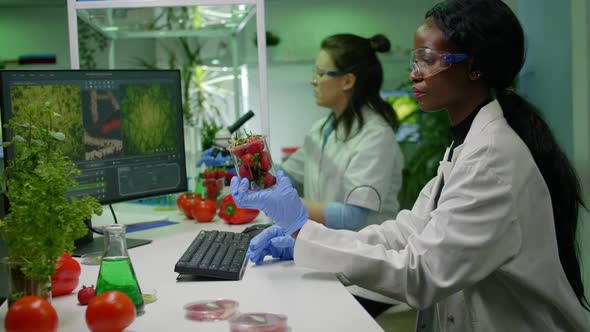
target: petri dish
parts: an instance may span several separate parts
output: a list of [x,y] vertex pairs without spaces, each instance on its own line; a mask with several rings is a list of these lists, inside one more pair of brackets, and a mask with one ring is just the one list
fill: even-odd
[[88,265],[99,265],[101,264],[102,256],[102,252],[94,252],[92,253],[88,253],[81,256],[81,264]]
[[287,315],[259,312],[255,312],[253,313],[243,313],[231,319],[230,320],[230,332],[284,332],[288,331],[287,319]]
[[225,320],[231,318],[237,312],[239,305],[236,301],[228,299],[218,299],[214,300],[205,300],[188,303],[184,305],[185,315],[186,319],[197,321],[208,321]]

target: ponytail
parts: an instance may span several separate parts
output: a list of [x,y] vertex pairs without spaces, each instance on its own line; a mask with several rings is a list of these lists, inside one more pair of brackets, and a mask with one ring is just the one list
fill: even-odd
[[569,282],[580,303],[586,310],[590,311],[590,304],[585,296],[579,261],[580,255],[576,238],[579,206],[586,208],[581,196],[580,184],[575,171],[568,159],[557,143],[548,126],[532,105],[519,95],[507,89],[497,91],[496,96],[503,110],[506,119],[508,123],[524,142],[530,151],[536,164],[539,169],[550,192],[560,261]]

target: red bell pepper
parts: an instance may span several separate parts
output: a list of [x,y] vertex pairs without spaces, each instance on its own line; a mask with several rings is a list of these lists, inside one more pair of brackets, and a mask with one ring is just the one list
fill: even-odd
[[52,283],[52,296],[54,297],[69,294],[78,286],[81,269],[80,264],[67,253],[65,253],[56,261],[56,273],[51,277]]
[[231,224],[243,224],[248,223],[255,219],[259,215],[259,210],[253,209],[238,208],[235,203],[231,194],[225,197],[222,202],[219,211],[219,215],[226,223]]

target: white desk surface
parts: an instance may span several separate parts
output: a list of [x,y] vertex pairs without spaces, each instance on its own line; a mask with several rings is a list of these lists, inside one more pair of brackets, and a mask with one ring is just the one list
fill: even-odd
[[[174,265],[200,230],[222,230],[238,232],[251,225],[227,225],[217,217],[210,223],[196,223],[185,218],[177,211],[158,211],[148,206],[133,204],[115,204],[114,207],[119,223],[130,223],[168,218],[178,224],[128,234],[129,238],[142,238],[153,239],[153,243],[128,250],[141,289],[154,289],[157,293],[157,302],[145,305],[145,314],[138,317],[126,331],[229,331],[228,321],[210,322],[195,322],[184,318],[183,305],[189,302],[207,299],[226,298],[238,301],[240,312],[273,312],[287,315],[290,331],[353,331],[358,332],[383,331],[334,276],[295,266],[293,261],[285,262],[268,261],[257,267],[250,262],[241,281],[203,281],[177,282]],[[51,301],[59,315],[59,331],[87,331],[84,315],[86,307],[77,304],[76,290],[72,294],[55,298]],[[82,265],[79,287],[96,283],[100,266]],[[93,225],[112,223],[111,213],[106,207],[103,216],[93,218]],[[0,309],[0,316],[3,322],[6,312],[6,302]],[[262,214],[253,222],[266,222]],[[5,328],[1,323],[0,330]]]

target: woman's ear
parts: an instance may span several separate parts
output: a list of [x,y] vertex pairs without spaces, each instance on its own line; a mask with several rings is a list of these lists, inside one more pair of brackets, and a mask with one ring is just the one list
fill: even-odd
[[352,73],[347,73],[341,78],[343,79],[342,90],[347,91],[352,90],[356,81],[356,76]]

